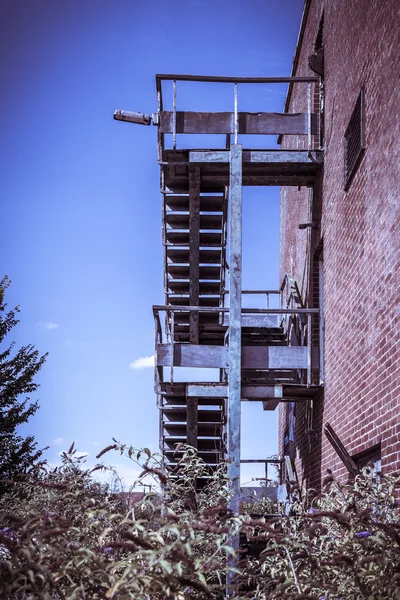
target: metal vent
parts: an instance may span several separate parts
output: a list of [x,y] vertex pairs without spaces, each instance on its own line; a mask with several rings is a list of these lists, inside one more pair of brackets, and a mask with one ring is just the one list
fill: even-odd
[[362,88],[358,97],[344,136],[344,188],[347,192],[365,149],[364,113],[364,92]]

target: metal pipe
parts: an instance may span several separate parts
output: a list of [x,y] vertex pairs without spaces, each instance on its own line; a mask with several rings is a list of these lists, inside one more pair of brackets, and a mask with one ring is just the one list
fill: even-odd
[[307,387],[311,387],[312,377],[312,316],[310,313],[307,318]]
[[171,321],[170,328],[171,336],[170,340],[171,352],[171,356],[170,375],[170,383],[172,384],[174,381],[174,328],[175,322],[174,311],[171,311]]
[[237,145],[238,143],[238,132],[239,128],[238,117],[238,86],[236,82],[235,81],[234,88],[234,144]]
[[308,119],[307,124],[308,146],[308,152],[311,152],[312,148],[312,141],[311,114],[311,85],[310,81],[307,85],[307,103]]
[[263,463],[280,464],[282,463],[282,459],[241,459],[240,462],[243,463]]
[[[234,143],[231,147],[230,156],[230,263],[229,280],[230,284],[229,361],[228,400],[228,464],[227,469],[229,490],[230,494],[229,507],[234,515],[239,515],[240,493],[240,451],[241,429],[241,334],[242,268],[242,146]],[[236,568],[239,558],[239,532],[237,531],[229,536],[228,543],[236,553],[236,557],[228,556],[228,566]],[[235,576],[232,571],[227,571],[227,598],[235,594],[233,580]]]
[[176,150],[176,113],[177,93],[177,87],[176,80],[174,80],[173,83],[173,113],[172,117],[173,123],[173,149]]
[[[279,290],[242,290],[242,295],[248,294],[255,295],[275,294],[277,295],[281,294]],[[223,294],[229,294],[229,290],[225,290]]]
[[[242,314],[306,314],[319,314],[319,308],[293,308],[279,309],[281,308],[273,309],[249,308],[242,308]],[[159,305],[153,305],[153,311],[189,312],[192,311],[196,311],[206,313],[210,312],[213,313],[223,312],[227,313],[231,310],[226,307],[215,307],[193,306],[181,306]]]
[[234,83],[256,84],[259,83],[290,83],[313,82],[319,81],[319,78],[314,76],[306,77],[301,76],[297,77],[236,77],[214,76],[191,75],[175,74],[156,74],[156,82],[159,82],[168,80],[200,82]]

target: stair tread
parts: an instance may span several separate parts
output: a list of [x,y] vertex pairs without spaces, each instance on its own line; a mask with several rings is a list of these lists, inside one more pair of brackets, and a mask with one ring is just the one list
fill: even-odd
[[[198,437],[204,437],[211,438],[220,437],[222,432],[222,423],[202,423],[198,422]],[[178,437],[186,438],[186,424],[180,423],[172,423],[164,422],[163,425],[164,429],[168,432],[169,435]]]
[[[198,450],[198,455],[205,463],[212,464],[217,464],[220,462],[221,454],[219,451],[202,450]],[[181,459],[183,455],[183,451],[164,450],[164,454],[167,459],[172,463],[177,463]]]
[[[167,229],[166,234],[166,239],[167,245],[189,246],[189,232],[184,232],[176,231],[172,229]],[[222,232],[200,232],[200,247],[222,247]]]
[[[178,396],[168,396],[164,396],[164,401],[165,405],[172,406],[172,405],[179,406],[187,406],[187,401],[186,396],[176,397]],[[219,406],[223,404],[224,398],[218,398],[198,397],[198,406]]]
[[[171,263],[167,265],[167,273],[170,278],[179,279],[189,279],[190,275],[189,269],[189,265],[173,264]],[[221,266],[210,266],[199,266],[199,278],[205,280],[215,280],[219,281],[221,277]]]
[[[189,214],[183,214],[171,212],[172,213],[166,213],[165,218],[165,222],[168,228],[176,229],[189,230]],[[222,215],[206,214],[200,214],[200,230],[208,229],[215,230],[222,230]]]
[[[212,450],[219,451],[222,447],[222,440],[217,438],[218,439],[203,439],[199,438],[197,443],[199,451],[208,450]],[[172,450],[176,449],[177,444],[183,443],[182,438],[174,437],[170,437],[168,438],[164,438],[164,443]]]
[[[223,195],[213,196],[206,196],[202,195],[204,196],[200,196],[200,211],[221,212],[223,209],[224,197]],[[172,196],[165,196],[165,204],[168,210],[175,211],[189,211],[189,195],[174,195]]]
[[[221,281],[216,281],[211,280],[207,281],[199,281],[199,291],[200,295],[209,294],[221,294]],[[170,279],[167,283],[169,291],[178,294],[189,294],[190,282],[188,281],[177,281]]]
[[[161,409],[163,414],[166,419],[170,421],[185,422],[187,417],[186,405],[181,407],[164,407]],[[215,410],[211,410],[207,409],[198,411],[198,423],[222,423],[223,417],[223,413],[221,409],[217,408]]]
[[[167,256],[168,260],[172,263],[189,263],[189,249],[177,248],[173,246],[169,246],[167,249]],[[222,251],[217,249],[200,249],[199,254],[199,264],[208,263],[221,264],[221,259]]]
[[[189,296],[176,295],[172,294],[167,294],[167,304],[174,306],[186,306],[190,305],[190,300]],[[199,297],[199,306],[210,307],[218,307],[220,304],[220,295],[212,296],[203,295]]]

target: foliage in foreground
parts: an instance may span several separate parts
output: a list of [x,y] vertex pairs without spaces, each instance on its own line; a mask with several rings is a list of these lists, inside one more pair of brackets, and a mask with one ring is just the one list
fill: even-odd
[[108,448],[124,452],[144,469],[139,480],[153,476],[165,489],[164,497],[149,493],[133,509],[125,506],[120,495],[112,494],[93,480],[91,472],[85,471],[73,452],[64,455],[62,467],[56,470],[39,470],[24,482],[12,485],[0,503],[0,597],[6,599],[119,599],[155,600],[216,599],[225,598],[226,557],[232,555],[229,536],[241,530],[243,541],[236,587],[232,589],[232,598],[275,599],[400,599],[400,520],[395,497],[399,479],[394,476],[376,477],[366,472],[350,485],[344,485],[329,477],[324,492],[311,500],[309,495],[299,493],[290,516],[277,515],[273,518],[246,514],[232,516],[227,509],[227,485],[224,464],[214,475],[208,486],[201,492],[195,492],[195,481],[207,468],[192,448],[186,447],[180,465],[179,482],[165,472],[159,456],[146,449],[138,452],[132,448],[115,444]]
[[[38,460],[43,451],[37,450],[33,435],[24,438],[17,433],[18,426],[28,421],[38,408],[38,402],[31,403],[29,395],[37,390],[38,384],[34,383],[34,378],[45,362],[47,355],[39,357],[39,352],[31,345],[24,346],[15,352],[13,342],[7,343],[6,338],[18,323],[17,315],[19,307],[7,311],[7,305],[5,301],[5,293],[10,283],[9,278],[5,277],[0,281],[0,479],[15,477],[19,474],[24,472]],[[3,489],[0,483],[0,494]]]

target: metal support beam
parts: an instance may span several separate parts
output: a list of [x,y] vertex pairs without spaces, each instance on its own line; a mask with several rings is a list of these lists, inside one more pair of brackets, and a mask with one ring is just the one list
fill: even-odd
[[187,431],[187,444],[197,449],[198,427],[198,398],[188,397],[186,398],[187,410],[187,423],[186,427]]
[[[228,392],[228,477],[231,496],[229,507],[233,513],[238,514],[240,499],[240,472],[241,408],[241,312],[242,290],[242,144],[232,144],[230,154],[230,269],[229,273],[230,283],[229,305],[230,309],[229,340],[229,369]],[[239,546],[239,533],[230,538],[229,542],[238,556]],[[227,586],[231,585],[234,575],[231,571],[227,574]],[[228,559],[228,565],[233,567],[235,563]]]

